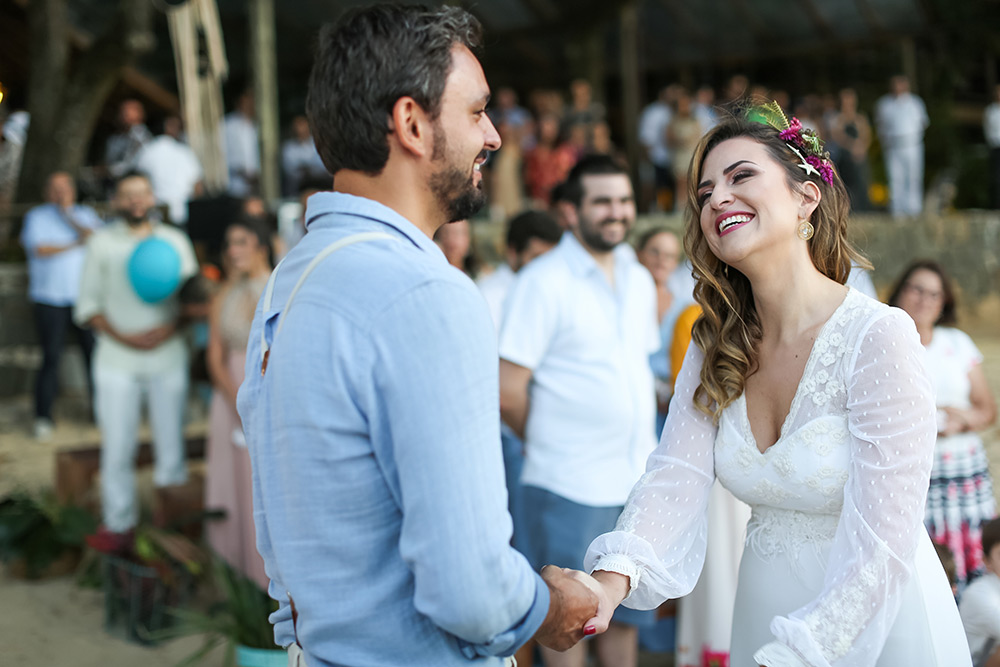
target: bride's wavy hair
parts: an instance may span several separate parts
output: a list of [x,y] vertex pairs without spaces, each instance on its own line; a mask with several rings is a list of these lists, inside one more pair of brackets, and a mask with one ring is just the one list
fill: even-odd
[[762,336],[762,331],[749,280],[740,272],[727,266],[713,254],[701,229],[698,190],[705,158],[716,146],[729,139],[744,137],[760,143],[785,170],[788,186],[795,192],[809,179],[818,186],[821,194],[820,202],[810,219],[815,231],[808,243],[812,262],[821,273],[841,284],[845,283],[854,264],[870,269],[870,263],[849,243],[847,227],[849,198],[839,174],[835,172],[832,185],[823,181],[819,175],[810,175],[800,168],[801,160],[781,138],[774,127],[735,116],[725,120],[702,138],[692,157],[688,190],[687,225],[684,241],[685,251],[692,264],[696,281],[694,296],[703,311],[693,328],[692,339],[705,354],[699,384],[694,394],[695,406],[717,422],[723,410],[744,392],[746,378],[756,370],[757,355],[756,344]]

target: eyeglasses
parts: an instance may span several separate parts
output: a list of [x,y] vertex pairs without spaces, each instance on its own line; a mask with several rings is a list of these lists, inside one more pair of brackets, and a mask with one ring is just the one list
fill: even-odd
[[917,285],[909,284],[905,284],[903,288],[904,290],[909,292],[918,298],[936,301],[942,299],[944,296],[944,291],[939,291],[929,290]]

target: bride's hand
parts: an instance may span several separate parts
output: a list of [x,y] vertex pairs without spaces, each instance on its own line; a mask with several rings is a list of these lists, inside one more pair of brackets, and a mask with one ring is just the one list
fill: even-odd
[[618,573],[599,570],[587,579],[587,584],[597,596],[599,601],[597,614],[584,625],[584,635],[590,635],[601,634],[607,630],[614,611],[628,593],[630,587],[629,578]]

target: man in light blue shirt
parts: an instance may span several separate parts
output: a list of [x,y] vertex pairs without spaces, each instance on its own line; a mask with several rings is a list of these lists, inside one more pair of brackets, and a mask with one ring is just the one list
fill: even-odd
[[39,441],[50,438],[53,430],[52,407],[57,393],[59,362],[68,331],[72,330],[82,349],[87,381],[91,399],[90,364],[94,343],[93,333],[77,326],[72,320],[73,308],[78,298],[85,255],[85,243],[92,232],[102,224],[96,212],[89,207],[76,204],[76,189],[72,176],[65,172],[54,172],[47,180],[45,195],[47,203],[32,209],[26,214],[20,238],[27,254],[29,274],[29,297],[32,303],[43,359],[35,384],[35,413],[34,434]]
[[[356,11],[322,30],[306,106],[317,147],[334,180],[334,193],[317,193],[308,202],[306,235],[278,267],[256,313],[249,338],[246,378],[237,401],[252,459],[256,539],[279,609],[272,617],[276,642],[289,650],[290,665],[499,665],[533,634],[540,642],[565,650],[581,638],[597,604],[587,575],[552,567],[537,577],[524,558],[510,547],[511,519],[507,512],[499,433],[498,352],[488,309],[471,281],[450,266],[431,238],[439,226],[471,215],[485,203],[479,166],[501,143],[484,110],[490,91],[471,48],[478,42],[479,24],[465,11],[451,6],[431,12],[412,7],[378,6]],[[320,257],[333,244],[371,231],[380,235]]]

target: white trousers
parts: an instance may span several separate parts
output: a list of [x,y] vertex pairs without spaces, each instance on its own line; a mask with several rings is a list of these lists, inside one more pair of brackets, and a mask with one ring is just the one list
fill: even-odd
[[893,216],[908,215],[918,215],[922,212],[923,200],[924,153],[923,144],[888,147],[885,151],[886,168],[889,182],[890,210]]
[[184,367],[154,374],[95,367],[93,372],[95,389],[95,412],[102,436],[101,479],[103,518],[106,528],[114,532],[123,532],[135,527],[139,515],[135,484],[135,460],[143,397],[146,397],[154,447],[154,482],[158,487],[185,483],[187,476],[183,435],[183,419],[188,383],[188,370]]

